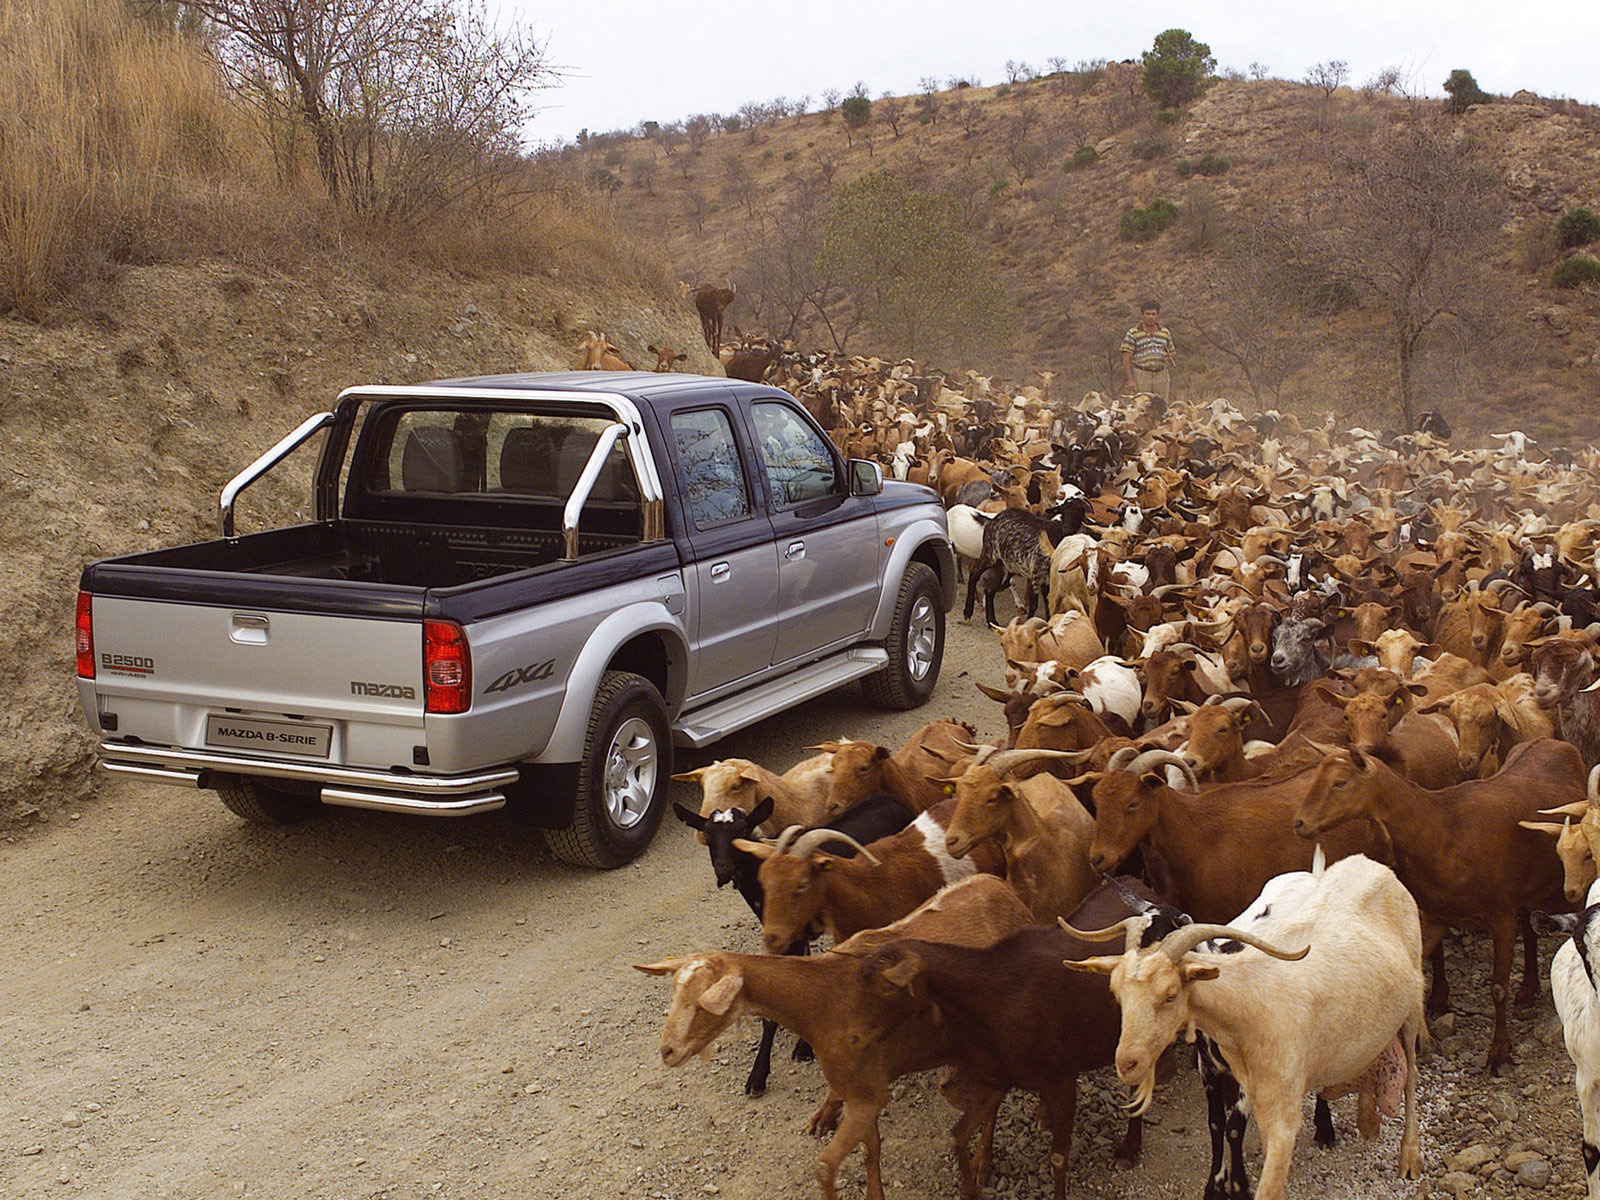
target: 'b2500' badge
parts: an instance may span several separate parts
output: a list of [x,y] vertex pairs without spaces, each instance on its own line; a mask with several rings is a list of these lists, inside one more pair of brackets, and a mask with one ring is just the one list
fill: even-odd
[[513,669],[493,680],[485,689],[485,693],[495,693],[505,691],[524,684],[548,679],[554,674],[555,660],[551,659],[544,662]]

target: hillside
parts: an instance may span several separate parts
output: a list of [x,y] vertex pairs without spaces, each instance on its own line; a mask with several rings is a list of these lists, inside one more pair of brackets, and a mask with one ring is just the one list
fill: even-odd
[[[243,270],[233,264],[203,260],[126,269],[54,310],[40,324],[0,316],[0,434],[5,440],[5,469],[0,475],[0,589],[7,597],[6,621],[0,627],[0,685],[8,699],[0,716],[0,824],[48,812],[88,793],[91,743],[72,696],[72,616],[79,571],[91,559],[216,536],[216,499],[222,484],[307,415],[330,406],[340,389],[361,382],[407,383],[465,374],[569,368],[584,330],[603,327],[638,362],[652,340],[689,348],[691,371],[717,372],[689,307],[634,287],[578,286],[544,276],[501,274],[471,280],[390,261],[360,261],[293,274]],[[240,532],[306,516],[310,458],[271,474],[242,500]]]
[[[762,279],[795,219],[863,173],[886,169],[916,188],[956,197],[1004,287],[1012,334],[976,362],[939,362],[945,369],[973,367],[1027,383],[1035,370],[1055,370],[1079,389],[1109,386],[1112,351],[1144,294],[1158,295],[1183,352],[1178,384],[1204,394],[1249,395],[1244,374],[1197,330],[1237,320],[1250,277],[1236,250],[1249,237],[1264,239],[1267,268],[1306,269],[1286,240],[1326,218],[1327,196],[1354,158],[1414,109],[1406,98],[1268,80],[1221,80],[1182,113],[1160,113],[1139,94],[1137,67],[1114,64],[1094,72],[1070,72],[1026,82],[874,101],[872,124],[852,133],[838,111],[752,120],[748,105],[737,132],[600,136],[567,151],[591,180],[616,189],[618,217],[642,239],[660,240],[684,279],[734,280],[742,289],[729,318],[743,327],[782,335],[789,326]],[[1442,407],[1461,428],[1479,433],[1517,423],[1547,440],[1589,437],[1577,415],[1600,397],[1600,313],[1594,294],[1549,287],[1554,221],[1567,209],[1600,201],[1600,110],[1522,93],[1450,119],[1449,137],[1472,148],[1492,176],[1500,227],[1485,241],[1461,320],[1439,319],[1422,341],[1416,375],[1418,407]],[[1396,375],[1381,308],[1363,296],[1361,307],[1328,315],[1300,313],[1256,295],[1284,349],[1282,388],[1261,388],[1258,400],[1381,422],[1392,418]],[[1178,206],[1174,225],[1147,243],[1121,240],[1118,228],[1128,210],[1160,198]],[[899,356],[907,348],[883,343],[866,330],[849,347]],[[807,345],[827,345],[826,330],[816,321],[795,330]]]

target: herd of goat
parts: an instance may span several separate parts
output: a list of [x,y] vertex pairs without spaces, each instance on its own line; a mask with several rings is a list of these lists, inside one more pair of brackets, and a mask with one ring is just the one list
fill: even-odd
[[[672,1067],[703,1051],[740,1016],[765,1022],[745,1092],[765,1089],[776,1025],[802,1038],[795,1057],[814,1055],[830,1088],[810,1127],[833,1135],[816,1163],[823,1197],[834,1200],[840,1160],[862,1144],[869,1200],[883,1200],[877,1119],[898,1076],[940,1067],[962,1195],[979,1198],[990,1174],[995,1116],[1008,1089],[1035,1091],[1048,1130],[1055,1200],[1064,1198],[1079,1073],[1109,1066],[1135,1091],[1118,1160],[1137,1158],[1144,1113],[1184,1031],[1195,1041],[1213,1147],[1204,1200],[1250,1197],[1242,1137],[1253,1112],[1263,1141],[1259,1196],[1281,1200],[1307,1091],[1316,1093],[1316,1140],[1333,1142],[1328,1100],[1356,1092],[1360,1132],[1374,1137],[1384,1114],[1403,1119],[1398,1173],[1420,1175],[1416,1064],[1425,1018],[1450,1006],[1441,940],[1450,928],[1488,929],[1493,943],[1491,1073],[1509,1063],[1512,951],[1522,935],[1521,1005],[1540,991],[1536,928],[1567,933],[1549,974],[1577,1074],[1589,1195],[1600,1198],[1600,1016],[1591,951],[1600,949],[1600,666],[1599,454],[1543,454],[1522,434],[1498,435],[1496,449],[1460,449],[1435,414],[1415,433],[1387,437],[1267,412],[1248,417],[1226,401],[1166,404],[1151,396],[1057,404],[1043,383],[1003,394],[975,374],[958,390],[908,364],[788,358],[767,376],[802,399],[842,450],[937,489],[948,510],[971,619],[980,593],[1001,647],[994,698],[1007,732],[989,741],[955,720],[933,720],[900,748],[840,740],[784,772],[730,758],[680,776],[703,789],[700,810],[676,809],[708,846],[718,886],[732,882],[761,922],[765,955],[710,951],[640,967],[673,982],[660,1055]],[[1018,616],[999,628],[994,596],[1010,585]],[[821,931],[833,948],[806,953]]]

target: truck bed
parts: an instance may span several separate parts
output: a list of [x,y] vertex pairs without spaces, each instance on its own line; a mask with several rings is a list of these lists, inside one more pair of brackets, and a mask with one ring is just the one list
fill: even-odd
[[[114,563],[134,567],[339,580],[420,588],[446,588],[553,563],[563,556],[563,538],[557,529],[439,525],[404,522],[338,521],[293,527],[232,539],[207,542],[118,558]],[[584,532],[578,535],[579,558],[637,544],[637,533]]]

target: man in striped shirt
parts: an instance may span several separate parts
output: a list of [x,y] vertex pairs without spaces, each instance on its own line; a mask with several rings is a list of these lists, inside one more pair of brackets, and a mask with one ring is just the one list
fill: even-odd
[[1128,330],[1121,344],[1128,390],[1132,393],[1146,393],[1170,400],[1171,390],[1170,364],[1173,358],[1174,342],[1169,330],[1159,322],[1159,303],[1150,298],[1141,303],[1141,323]]

